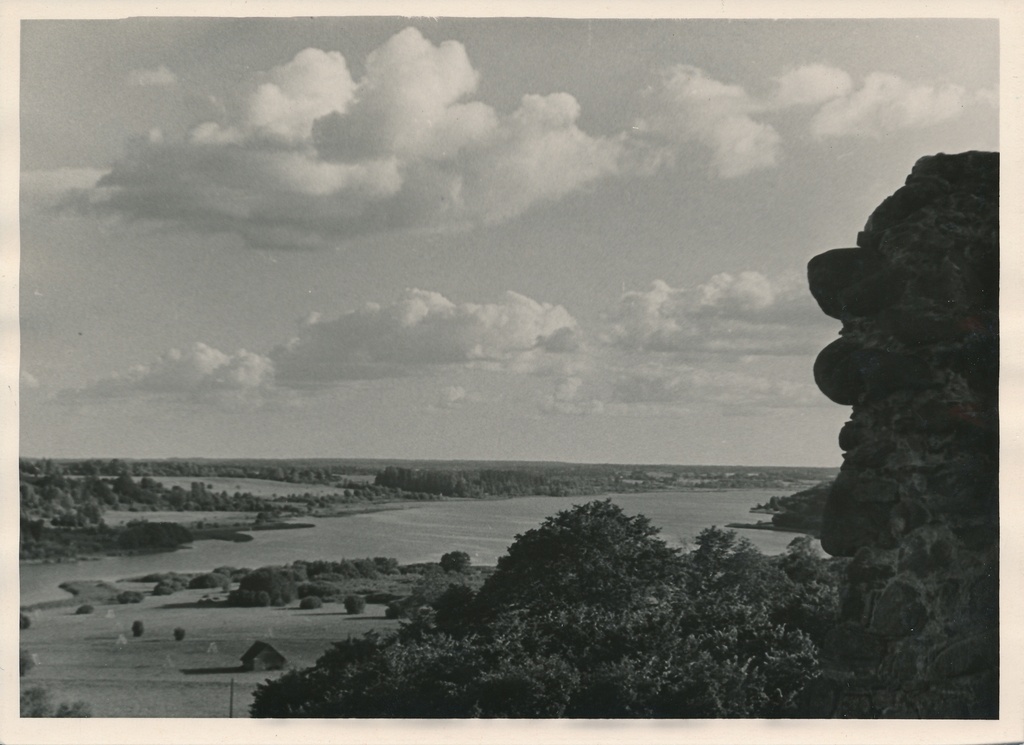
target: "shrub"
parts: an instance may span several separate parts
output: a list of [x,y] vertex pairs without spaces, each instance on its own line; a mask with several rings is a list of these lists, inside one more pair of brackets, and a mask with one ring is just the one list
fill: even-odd
[[137,620],[132,623],[131,630],[134,637],[141,637],[144,632],[144,625],[141,620]]
[[186,636],[186,632],[184,628],[180,627],[176,627],[173,632],[174,639],[179,642],[183,640]]
[[37,686],[22,690],[20,697],[20,716],[24,718],[59,717],[92,717],[90,705],[82,701],[68,702],[62,702],[54,709],[50,694],[45,688]]
[[63,702],[59,704],[53,716],[60,718],[88,718],[92,717],[92,713],[90,705],[83,701],[76,701],[72,702]]
[[348,614],[360,614],[365,610],[366,602],[365,597],[358,595],[347,595],[344,600],[344,605]]
[[24,613],[20,613],[20,630],[28,629],[31,624],[31,617]]
[[389,619],[397,619],[407,617],[407,611],[406,602],[407,598],[397,600],[393,601],[388,604],[385,611],[385,617]]
[[20,676],[22,677],[34,667],[35,665],[32,655],[24,650],[20,650],[19,661],[19,666]]
[[212,573],[202,574],[195,577],[190,580],[187,585],[188,589],[208,589],[217,588],[228,589],[231,583],[230,575],[214,572]]
[[322,599],[333,598],[341,593],[341,588],[332,583],[324,581],[315,581],[313,582],[305,582],[299,585],[297,589],[297,594],[299,598],[303,598],[311,596],[316,596]]
[[120,548],[129,550],[157,548],[176,548],[182,544],[191,543],[193,539],[192,534],[180,524],[167,522],[151,523],[144,521],[129,523],[119,537],[118,541]]
[[300,602],[299,607],[302,609],[316,609],[322,607],[323,603],[320,597],[314,595],[310,595],[303,598]]
[[138,603],[142,602],[144,596],[142,593],[135,591],[123,591],[117,595],[117,602],[121,604]]
[[[296,590],[296,584],[290,571],[277,567],[263,567],[252,572],[243,577],[239,584],[239,590],[255,592],[258,599],[260,593],[265,593],[269,598],[266,604],[285,605],[295,598]],[[258,604],[263,606],[261,599]]]
[[268,592],[264,591],[259,591],[256,595],[256,604],[261,607],[266,607],[272,605],[272,599]]
[[469,554],[463,551],[455,551],[444,554],[441,558],[440,563],[441,568],[446,572],[457,572],[461,573],[470,567],[471,561]]
[[94,607],[90,604],[83,604],[76,609],[76,614],[80,615],[87,614],[92,614],[94,611]]
[[156,596],[164,596],[172,594],[177,590],[173,584],[166,582],[160,582],[153,588],[152,594]]

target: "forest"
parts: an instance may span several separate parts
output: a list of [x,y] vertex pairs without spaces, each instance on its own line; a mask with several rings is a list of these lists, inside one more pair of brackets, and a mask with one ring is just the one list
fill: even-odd
[[[786,554],[769,558],[731,531],[706,528],[689,554],[667,546],[645,516],[628,516],[607,499],[564,510],[516,539],[491,573],[468,581],[466,563],[454,560],[404,605],[392,604],[407,617],[396,633],[371,633],[335,643],[312,667],[292,670],[257,687],[250,713],[257,717],[531,717],[801,717],[820,670],[819,649],[833,625],[839,601],[837,579],[844,560],[821,559],[806,536],[795,538]],[[286,567],[253,578],[264,593],[294,588]]]

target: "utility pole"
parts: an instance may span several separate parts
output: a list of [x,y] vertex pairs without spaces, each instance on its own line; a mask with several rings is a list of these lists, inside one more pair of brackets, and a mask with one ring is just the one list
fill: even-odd
[[234,680],[233,676],[230,680],[229,708],[229,718],[233,718],[233,711],[234,689]]

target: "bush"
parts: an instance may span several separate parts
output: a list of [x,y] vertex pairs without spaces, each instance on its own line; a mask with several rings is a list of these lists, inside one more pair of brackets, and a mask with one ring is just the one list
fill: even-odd
[[95,611],[94,607],[90,604],[83,604],[77,608],[76,613],[77,615],[91,614]]
[[24,613],[20,613],[20,630],[28,629],[31,624],[31,617]]
[[181,627],[176,627],[173,632],[174,639],[179,642],[183,640],[186,635],[186,631]]
[[24,718],[63,717],[92,717],[90,705],[82,701],[68,702],[62,702],[54,709],[50,694],[45,688],[37,686],[22,690],[20,696],[20,716]]
[[117,594],[117,602],[121,604],[138,603],[142,602],[144,596],[142,593],[135,591],[125,591]]
[[310,595],[303,598],[300,602],[299,607],[302,609],[314,609],[321,608],[323,604],[321,598],[315,595]]
[[132,623],[131,630],[134,637],[141,637],[144,632],[144,625],[141,620],[137,620]]
[[231,583],[230,575],[213,572],[199,575],[191,579],[188,583],[188,589],[210,589],[215,588],[228,589]]
[[305,582],[299,585],[297,589],[297,594],[299,598],[303,598],[311,596],[316,596],[322,599],[333,598],[341,593],[341,588],[332,583],[324,581],[315,581],[313,582]]
[[160,548],[174,548],[193,541],[192,534],[180,524],[167,522],[155,523],[142,521],[129,523],[119,537],[118,542],[120,547],[127,550]]
[[[264,605],[260,596],[262,594],[269,596],[266,605],[285,605],[293,600],[296,594],[296,585],[292,573],[287,570],[277,567],[263,567],[247,574],[239,583],[239,590],[256,593],[257,605]],[[237,598],[248,597],[238,594]]]
[[454,572],[461,573],[470,567],[471,561],[469,554],[463,551],[455,551],[444,554],[441,558],[440,563],[441,568],[446,572]]
[[348,614],[361,614],[365,609],[366,605],[366,601],[364,597],[359,595],[347,595],[344,600],[344,605]]
[[21,677],[25,676],[35,665],[32,655],[24,650],[20,650],[19,661],[19,669]]
[[159,582],[152,591],[153,596],[164,596],[172,594],[177,590],[173,584],[166,582]]
[[402,602],[408,598],[405,598],[393,601],[388,604],[385,611],[385,617],[388,619],[397,619],[407,617],[407,611],[406,602]]

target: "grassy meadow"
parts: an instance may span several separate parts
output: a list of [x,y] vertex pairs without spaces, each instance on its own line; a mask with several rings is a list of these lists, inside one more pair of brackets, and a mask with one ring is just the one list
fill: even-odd
[[[149,596],[152,583],[118,582],[120,588],[145,592],[145,599],[139,604],[103,605],[96,602],[94,614],[76,615],[76,605],[30,611],[31,627],[21,631],[21,648],[34,656],[35,665],[21,680],[22,686],[44,685],[56,702],[82,700],[89,704],[95,717],[228,717],[230,681],[234,679],[234,717],[247,717],[253,691],[259,683],[282,672],[239,671],[240,657],[257,640],[268,642],[286,657],[289,667],[309,667],[333,642],[372,630],[395,628],[399,621],[384,619],[385,606],[368,604],[363,614],[349,615],[341,602],[327,603],[317,610],[299,610],[297,600],[284,608],[245,608],[197,604],[203,598],[223,601],[227,594],[214,590],[183,590],[167,596]],[[135,639],[130,628],[136,619],[144,623],[144,635]],[[183,641],[175,641],[173,633],[178,626],[187,631]]]

